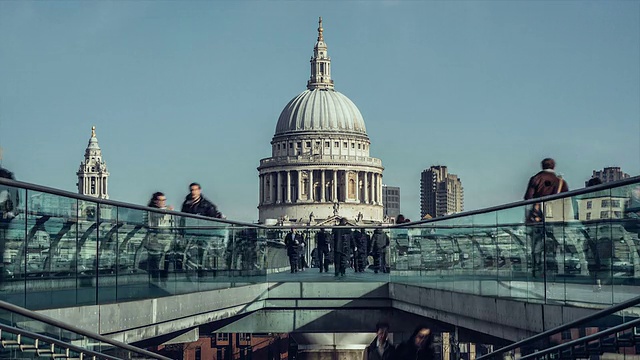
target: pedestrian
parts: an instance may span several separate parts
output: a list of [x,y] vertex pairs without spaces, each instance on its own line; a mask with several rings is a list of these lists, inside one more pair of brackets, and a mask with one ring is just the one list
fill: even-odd
[[[7,235],[9,231],[11,221],[19,214],[19,201],[20,203],[19,191],[16,187],[0,185],[0,283],[4,281],[5,272],[4,256],[5,246],[7,242]],[[14,175],[11,171],[0,167],[0,178],[15,180]]]
[[297,273],[300,262],[299,258],[300,250],[300,244],[302,240],[301,235],[297,233],[295,229],[292,228],[290,232],[285,236],[285,246],[287,250],[287,254],[289,259],[291,273]]
[[[556,212],[556,218],[560,218],[564,219],[566,210],[563,202],[559,202],[558,211],[553,211],[554,203],[545,204],[539,202],[532,205],[526,216],[526,223],[530,225],[530,229],[532,258],[532,274],[534,278],[545,271],[543,256],[551,260],[547,270],[551,271],[558,265],[554,265],[556,252],[552,226],[545,227],[544,221],[545,213],[551,215]],[[564,179],[556,174],[555,169],[556,164],[553,158],[544,158],[541,163],[542,170],[530,178],[524,197],[525,200],[533,199],[563,192],[569,191],[568,185]],[[545,244],[545,232],[551,240]],[[545,207],[550,208],[545,212]]]
[[356,229],[353,233],[354,242],[355,246],[354,261],[354,268],[356,272],[364,272],[366,264],[366,258],[368,254],[367,249],[367,237],[364,230],[360,230]]
[[373,268],[375,273],[381,270],[384,274],[388,272],[386,262],[386,250],[389,246],[390,242],[388,235],[383,232],[381,228],[376,228],[372,237],[372,244],[371,255],[373,258]]
[[223,218],[223,215],[217,209],[216,205],[214,204],[203,196],[202,196],[200,184],[194,182],[189,185],[190,193],[186,196],[182,206],[181,212],[205,216],[215,218]]
[[384,322],[380,322],[376,324],[376,337],[374,340],[367,348],[366,355],[367,353],[367,360],[393,360],[395,355],[395,347],[388,338],[389,324]]
[[349,267],[350,261],[351,249],[355,247],[350,229],[346,227],[347,223],[346,219],[342,218],[339,225],[340,227],[335,229],[333,233],[334,264],[335,274],[336,277],[341,276],[345,276],[346,268]]
[[434,360],[435,356],[433,345],[433,335],[430,329],[425,326],[418,326],[408,340],[402,343],[396,348],[394,360]]
[[323,271],[328,273],[330,248],[329,241],[329,235],[324,229],[320,229],[320,231],[316,234],[317,254],[318,260],[318,264],[321,274]]
[[[169,247],[173,241],[173,216],[158,212],[148,211],[145,222],[150,226],[145,239],[142,244],[147,251],[148,256],[147,263],[147,269],[152,279],[158,279],[165,280],[168,275],[168,271],[170,260],[166,253],[165,249]],[[159,192],[155,192],[152,196],[147,205],[151,208],[167,210],[173,210],[173,206],[167,206],[165,193]]]
[[309,267],[307,262],[306,259],[307,243],[304,235],[303,234],[299,234],[299,247],[298,249],[299,253],[298,258],[299,256],[299,265],[298,269],[301,271],[304,271],[304,269]]
[[526,200],[569,191],[568,185],[566,181],[556,174],[555,169],[556,164],[553,158],[545,158],[541,163],[542,170],[532,177],[530,178],[524,198]]

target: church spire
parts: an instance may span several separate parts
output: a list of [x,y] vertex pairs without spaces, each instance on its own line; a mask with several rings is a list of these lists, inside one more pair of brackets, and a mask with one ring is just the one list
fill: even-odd
[[319,18],[318,37],[314,49],[314,54],[310,61],[311,63],[311,76],[306,87],[310,90],[321,89],[321,90],[334,89],[333,81],[331,78],[331,62],[327,52],[327,47],[324,41],[323,32],[324,30],[322,26],[322,17]]
[[77,185],[79,194],[87,195],[104,199],[109,199],[107,190],[109,173],[107,169],[106,164],[103,160],[101,150],[98,144],[98,140],[96,136],[95,126],[92,126],[91,135],[85,153],[84,159],[81,163],[77,173],[78,179]]

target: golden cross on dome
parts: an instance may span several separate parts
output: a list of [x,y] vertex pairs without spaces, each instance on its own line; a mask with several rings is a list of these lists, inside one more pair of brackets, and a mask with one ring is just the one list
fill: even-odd
[[323,41],[323,34],[322,21],[322,17],[319,17],[318,37],[318,41]]
[[95,130],[95,126],[92,126],[92,133],[91,137],[95,137],[96,135]]

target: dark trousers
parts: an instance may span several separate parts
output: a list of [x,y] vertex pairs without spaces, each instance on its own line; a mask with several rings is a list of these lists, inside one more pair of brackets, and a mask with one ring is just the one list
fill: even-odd
[[328,272],[329,262],[329,257],[328,259],[329,254],[329,250],[327,249],[323,249],[317,248],[318,265],[321,271],[324,269],[325,272]]
[[294,255],[289,255],[289,258],[291,270],[292,273],[298,271],[298,266],[300,261],[298,257]]

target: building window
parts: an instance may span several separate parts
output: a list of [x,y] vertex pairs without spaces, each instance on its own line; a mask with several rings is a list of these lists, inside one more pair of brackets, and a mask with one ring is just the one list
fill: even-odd
[[366,144],[363,144],[363,150],[367,149],[366,148]]
[[301,148],[302,144],[301,142],[297,142],[297,148]]
[[358,144],[358,149],[361,149],[361,144]]
[[344,148],[347,148],[348,147],[348,143],[346,142],[344,142],[343,145]]
[[570,340],[572,338],[571,335],[571,331],[569,330],[564,330],[566,331],[562,331],[562,336],[561,334],[562,340]]
[[293,143],[289,143],[289,147],[290,149],[293,148]]
[[622,219],[621,212],[622,211],[616,211],[612,212],[614,213],[614,218],[620,219],[621,217]]
[[620,200],[611,200],[611,207],[617,208],[620,207]]
[[587,209],[592,209],[592,201],[588,200],[590,201],[587,201],[586,206]]
[[330,142],[328,141],[326,142],[325,143],[325,147],[329,148],[330,146]]
[[611,202],[607,199],[608,200],[602,200],[601,205],[602,208],[605,208],[609,207],[610,203]]
[[352,146],[351,146],[353,150],[355,147],[355,143],[351,143]]
[[339,143],[337,140],[334,144],[335,147],[339,147]]
[[201,357],[201,347],[197,346],[199,347],[196,347],[195,352],[195,360],[199,360],[203,359]]
[[600,216],[601,219],[608,219],[609,217],[609,211],[601,211]]
[[251,333],[240,333],[239,336],[239,341],[244,341],[246,342],[251,341]]
[[277,144],[277,150],[280,150],[280,144]]
[[306,142],[306,147],[309,148],[311,147],[311,142],[309,141]]
[[591,212],[587,212],[589,213],[586,213],[586,220],[591,220]]
[[216,341],[229,341],[229,333],[216,333]]

